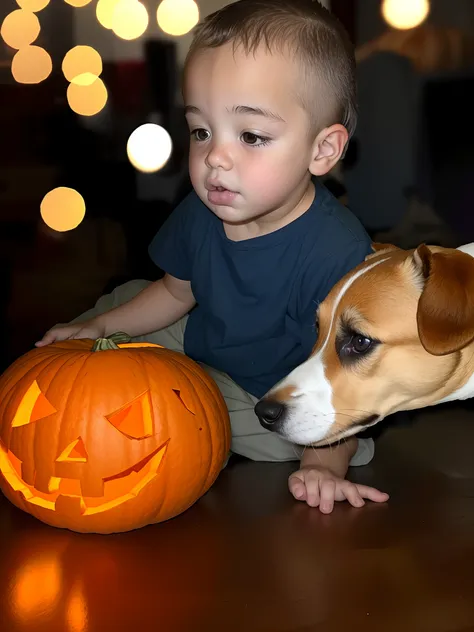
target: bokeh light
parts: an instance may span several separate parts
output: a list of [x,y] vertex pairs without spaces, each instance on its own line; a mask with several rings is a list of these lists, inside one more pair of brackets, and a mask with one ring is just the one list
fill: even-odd
[[64,57],[62,64],[62,70],[65,77],[70,83],[75,83],[79,85],[90,85],[94,82],[96,78],[100,76],[103,70],[103,64],[101,56],[93,47],[80,45],[69,50]]
[[171,156],[172,150],[172,141],[168,132],[161,126],[151,123],[146,123],[137,128],[130,136],[127,143],[127,154],[131,163],[136,169],[145,173],[152,173],[157,171],[165,165]]
[[86,209],[84,199],[76,190],[66,187],[58,187],[46,194],[41,203],[40,208],[41,216],[46,225],[58,232],[63,232],[72,230],[78,226],[84,218]]
[[112,31],[119,37],[126,40],[131,40],[136,39],[142,35],[146,30],[148,26],[149,20],[147,9],[142,3],[137,0],[118,0],[114,8],[112,16]]
[[157,9],[157,21],[160,28],[166,33],[175,36],[183,35],[189,32],[199,21],[199,9],[197,3],[193,0],[162,0]]
[[71,83],[73,83],[80,86],[89,86],[93,84],[96,80],[98,78],[96,74],[90,72],[86,72],[81,74],[77,75]]
[[7,15],[4,20],[0,29],[0,34],[7,45],[16,50],[33,43],[37,38],[40,32],[40,23],[37,16],[32,12],[21,9],[17,9]]
[[96,16],[99,22],[103,27],[108,29],[112,29],[112,23],[113,15],[115,7],[119,0],[99,0],[96,6]]
[[93,0],[64,0],[66,3],[76,8],[81,8],[85,6],[91,2]]
[[429,0],[384,0],[382,6],[382,14],[387,23],[391,26],[398,29],[409,29],[414,28],[422,23],[428,16],[430,9],[430,5]]
[[29,84],[37,84],[45,80],[51,74],[53,65],[51,57],[46,50],[38,46],[33,46],[29,45],[22,48],[18,51],[13,58],[11,66],[11,71],[14,78],[18,83]]
[[108,96],[107,90],[103,82],[100,78],[96,78],[93,82],[87,85],[80,82],[70,83],[67,90],[67,98],[70,108],[76,113],[83,116],[92,116],[99,113],[105,106],[107,102]]
[[21,8],[31,12],[38,12],[44,9],[50,2],[50,0],[16,0],[16,2]]

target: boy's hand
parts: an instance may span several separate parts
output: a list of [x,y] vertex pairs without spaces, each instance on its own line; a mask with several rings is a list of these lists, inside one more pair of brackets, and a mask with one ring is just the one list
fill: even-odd
[[69,324],[59,324],[47,331],[41,340],[35,343],[35,347],[42,347],[57,341],[72,339],[81,339],[88,338],[95,340],[105,336],[105,327],[99,321],[91,320],[90,321],[68,325]]
[[374,488],[352,482],[340,477],[327,468],[315,466],[307,466],[291,474],[288,482],[290,491],[297,500],[304,501],[310,506],[319,508],[321,512],[327,514],[332,512],[335,501],[348,500],[353,507],[362,507],[365,503],[364,499],[369,499],[375,502],[384,502],[388,500],[389,495]]

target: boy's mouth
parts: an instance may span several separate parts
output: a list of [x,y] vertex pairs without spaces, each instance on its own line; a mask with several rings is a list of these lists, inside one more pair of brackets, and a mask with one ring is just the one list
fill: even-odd
[[230,191],[230,190],[223,186],[218,185],[214,185],[209,183],[205,185],[205,188],[209,191]]
[[208,200],[211,204],[218,205],[227,206],[231,205],[233,201],[237,195],[237,193],[226,188],[221,186],[211,186],[206,186],[208,192],[207,195]]

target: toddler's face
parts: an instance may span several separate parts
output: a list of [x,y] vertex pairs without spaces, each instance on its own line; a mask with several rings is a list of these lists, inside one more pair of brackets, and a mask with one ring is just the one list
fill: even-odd
[[190,177],[195,190],[204,203],[222,220],[231,224],[248,222],[270,214],[281,217],[295,208],[309,184],[309,170],[314,140],[310,132],[310,118],[297,99],[298,81],[302,80],[296,64],[283,56],[260,50],[254,55],[246,56],[239,46],[234,54],[231,43],[221,47],[197,52],[188,64],[183,90],[188,124],[191,132]]

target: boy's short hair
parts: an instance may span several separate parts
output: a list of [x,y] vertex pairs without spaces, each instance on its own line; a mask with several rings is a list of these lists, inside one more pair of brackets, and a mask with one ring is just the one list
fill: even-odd
[[[242,46],[246,54],[254,54],[260,45],[265,45],[268,51],[290,52],[301,65],[304,73],[304,85],[298,95],[302,105],[310,115],[315,131],[319,131],[325,127],[337,123],[345,125],[350,138],[354,132],[357,121],[357,100],[354,49],[342,24],[316,0],[238,0],[209,15],[195,27],[192,41],[186,60],[185,67],[195,52],[208,48],[217,48],[232,41],[234,47]],[[321,96],[321,82],[324,92]]]

